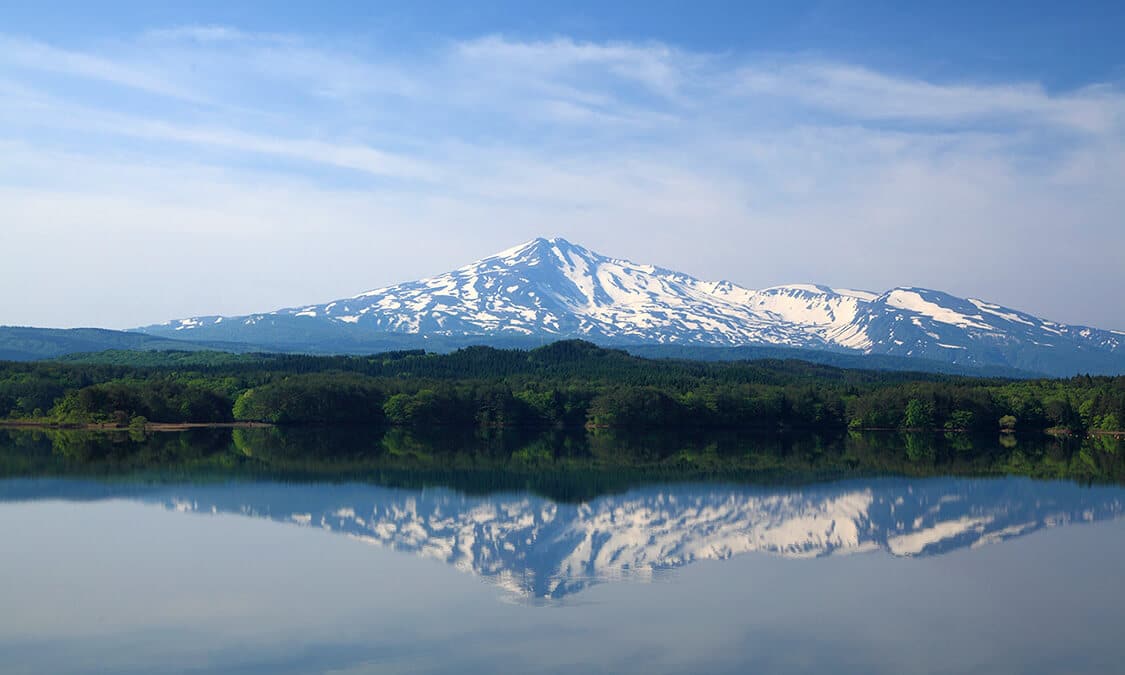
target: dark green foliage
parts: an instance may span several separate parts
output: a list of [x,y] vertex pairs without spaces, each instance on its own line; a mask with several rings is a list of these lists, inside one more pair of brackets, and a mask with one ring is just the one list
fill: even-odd
[[246,390],[235,401],[232,414],[236,420],[260,421],[278,424],[325,424],[332,423],[380,425],[383,421],[383,393],[370,379],[353,375],[333,374],[291,376]]
[[634,429],[684,426],[688,422],[687,407],[660,390],[650,387],[615,387],[605,390],[593,399],[587,413],[590,425]]
[[164,422],[229,422],[232,418],[230,399],[222,393],[208,388],[164,378],[157,378],[143,381],[122,380],[88,386],[68,393],[55,408],[55,414],[64,419],[100,422],[109,421],[125,426],[134,416]]
[[798,361],[706,362],[643,359],[580,341],[563,341],[529,351],[472,347],[448,354],[402,351],[366,356],[316,356],[285,354],[232,354],[209,352],[116,352],[104,356],[109,363],[0,363],[0,416],[25,419],[45,410],[58,422],[105,421],[125,424],[136,415],[154,422],[252,420],[286,424],[392,424],[418,428],[430,426],[576,428],[586,425],[629,428],[800,429],[936,429],[996,432],[1002,418],[1015,417],[1021,432],[1053,428],[1075,432],[1118,429],[1125,418],[1125,377],[1077,377],[1065,380],[1007,380],[882,371],[846,370]]
[[624,348],[630,353],[645,358],[714,361],[782,360],[818,363],[838,368],[923,373],[937,373],[983,377],[1000,377],[1018,379],[1040,377],[1053,370],[1050,363],[1043,372],[1024,370],[1000,365],[980,366],[964,365],[913,357],[795,348],[761,345],[729,347],[654,344],[650,345],[630,345]]
[[903,417],[903,427],[910,429],[929,429],[933,427],[934,421],[934,407],[932,403],[922,401],[916,398],[912,398],[907,403]]
[[427,388],[411,393],[400,392],[390,397],[383,409],[387,419],[394,424],[421,427],[428,427],[436,425],[469,425],[473,423],[475,415],[469,405],[458,400],[454,392],[446,387],[438,390]]

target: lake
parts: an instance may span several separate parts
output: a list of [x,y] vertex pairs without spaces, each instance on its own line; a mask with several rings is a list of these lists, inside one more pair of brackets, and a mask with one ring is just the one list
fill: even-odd
[[[1125,490],[1118,474],[1122,449],[1113,443],[896,437],[652,439],[637,438],[389,439],[361,430],[282,433],[254,430],[149,436],[0,431],[0,533],[4,561],[0,584],[0,659],[5,673],[134,672],[336,673],[397,672],[1012,672],[1113,673],[1125,656],[1119,633],[1125,624]],[[675,467],[692,480],[670,478]]]

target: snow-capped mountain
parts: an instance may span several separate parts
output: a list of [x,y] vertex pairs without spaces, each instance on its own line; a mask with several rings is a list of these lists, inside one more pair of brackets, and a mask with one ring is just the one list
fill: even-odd
[[1094,487],[1016,479],[881,479],[779,489],[727,486],[685,485],[644,488],[597,498],[582,504],[561,503],[529,494],[472,496],[441,489],[413,490],[361,485],[250,483],[168,486],[52,480],[0,481],[0,501],[38,499],[133,499],[181,512],[234,514],[329,530],[360,541],[440,561],[486,579],[524,599],[561,598],[595,584],[626,578],[646,579],[656,573],[698,562],[757,552],[791,558],[822,557],[872,551],[907,557],[934,555],[1018,537],[1046,528],[1125,516],[1125,494],[1120,487]]
[[963,299],[932,290],[904,286],[880,293],[801,284],[751,290],[726,281],[703,281],[679,272],[605,256],[560,238],[540,238],[438,276],[368,291],[347,299],[239,317],[203,316],[173,321],[139,330],[168,337],[274,344],[346,341],[358,345],[375,336],[412,336],[422,341],[429,338],[538,339],[584,338],[608,346],[645,344],[719,346],[761,345],[911,357],[974,366],[1002,366],[1055,374],[1125,372],[1125,333],[1059,324],[978,299]]

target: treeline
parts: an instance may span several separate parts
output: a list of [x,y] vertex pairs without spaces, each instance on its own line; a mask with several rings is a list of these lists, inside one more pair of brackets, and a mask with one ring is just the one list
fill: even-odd
[[89,362],[0,363],[0,415],[65,424],[151,422],[191,422],[262,421],[282,425],[345,424],[470,427],[576,428],[584,426],[636,429],[705,428],[728,429],[928,429],[982,431],[1115,431],[1125,427],[1125,377],[1078,377],[1062,380],[999,380],[916,373],[845,370],[798,361],[704,362],[642,359],[580,341],[566,341],[529,351],[475,347],[440,355],[407,350],[364,357],[250,354],[118,352],[88,357]]
[[447,382],[372,378],[339,373],[290,376],[243,392],[233,403],[233,415],[236,420],[269,422],[279,424],[342,423],[386,423],[413,427],[456,426],[570,428],[586,426],[624,428],[784,428],[829,429],[845,427],[842,403],[811,387],[781,387],[770,385],[704,386],[681,393],[646,385],[630,385],[613,382],[562,382],[558,381],[512,382],[481,380]]

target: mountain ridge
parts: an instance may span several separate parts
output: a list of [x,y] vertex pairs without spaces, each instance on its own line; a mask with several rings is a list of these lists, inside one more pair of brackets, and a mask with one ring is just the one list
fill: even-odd
[[710,347],[766,346],[937,361],[971,367],[996,366],[1054,375],[1083,373],[1116,374],[1125,372],[1125,333],[1061,324],[976,298],[961,298],[936,290],[903,285],[880,293],[810,284],[792,284],[753,290],[726,280],[704,281],[681,272],[604,255],[557,237],[535,239],[443,274],[366,291],[349,298],[234,317],[214,315],[190,317],[135,329],[142,333],[168,338],[261,344],[354,347],[389,336],[413,336],[415,343],[476,338],[487,344],[580,338],[608,346],[664,345]]

